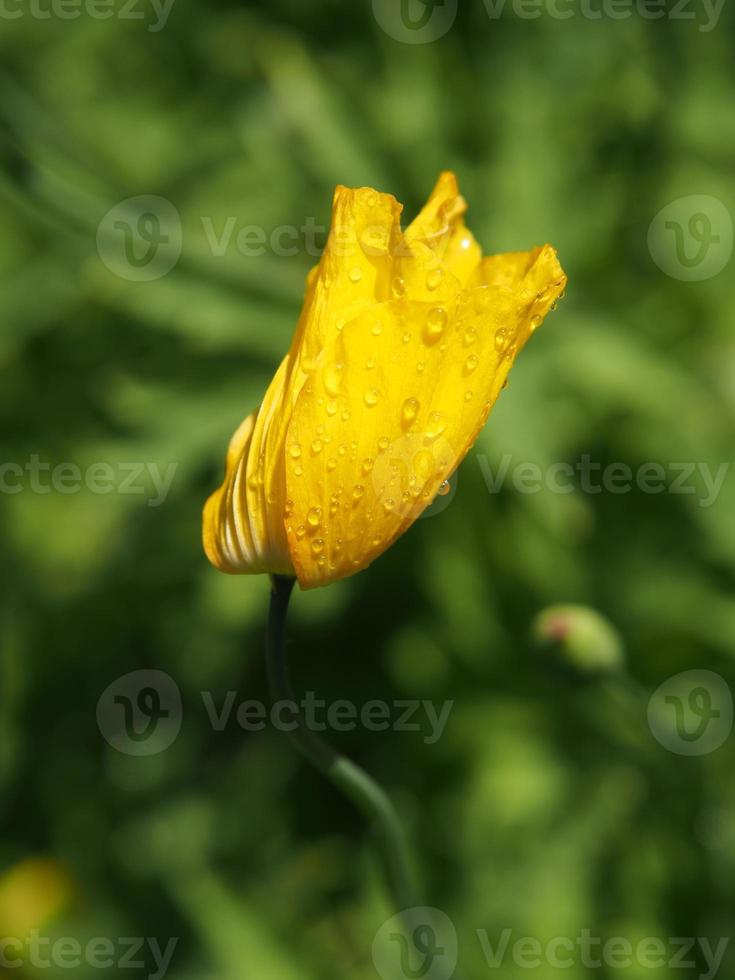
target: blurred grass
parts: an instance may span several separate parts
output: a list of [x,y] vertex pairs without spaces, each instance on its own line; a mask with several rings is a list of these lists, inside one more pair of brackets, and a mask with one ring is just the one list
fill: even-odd
[[[356,814],[294,759],[277,733],[213,732],[198,692],[267,698],[260,649],[268,587],[264,580],[221,576],[206,565],[199,543],[200,506],[218,480],[225,443],[245,412],[256,405],[292,332],[310,257],[212,255],[200,219],[264,227],[327,221],[335,182],[391,190],[413,214],[442,168],[457,169],[476,235],[489,252],[553,242],[571,279],[567,298],[528,347],[475,450],[496,465],[504,452],[543,465],[588,453],[599,462],[731,462],[735,417],[732,267],[706,283],[683,283],[661,274],[646,249],[647,226],[661,207],[684,194],[713,194],[735,215],[732,9],[708,35],[688,21],[488,20],[481,3],[464,5],[453,29],[440,42],[411,48],[383,35],[366,5],[276,0],[264,6],[178,0],[162,32],[124,20],[5,20],[0,35],[0,359],[3,459],[23,463],[35,452],[48,462],[143,461],[178,465],[171,493],[161,509],[126,494],[3,494],[0,756],[3,807],[2,868],[37,854],[61,863],[76,885],[53,935],[180,937],[170,978],[301,980],[374,976],[369,944],[389,909]],[[713,936],[731,931],[735,861],[734,740],[699,760],[667,754],[645,727],[645,696],[673,672],[698,667],[718,671],[733,688],[735,525],[731,472],[714,507],[702,508],[694,496],[487,493],[474,452],[460,470],[457,496],[440,517],[421,522],[369,571],[332,588],[296,598],[291,631],[297,686],[327,699],[424,698],[455,701],[446,735],[431,747],[413,733],[345,734],[340,743],[386,784],[406,816],[423,868],[430,903],[446,910],[459,928],[464,976],[486,976],[475,930],[534,935]],[[113,678],[140,667],[158,667],[174,676],[185,700],[183,733],[165,754],[139,759],[119,755],[101,739],[95,723],[96,699]],[[621,629],[640,698],[604,678],[582,685],[532,651],[527,634],[537,610],[560,600],[590,603]],[[116,202],[141,193],[172,200],[182,217],[185,250],[174,272],[148,284],[116,279],[96,254],[96,224]],[[509,960],[503,977],[527,974]]]

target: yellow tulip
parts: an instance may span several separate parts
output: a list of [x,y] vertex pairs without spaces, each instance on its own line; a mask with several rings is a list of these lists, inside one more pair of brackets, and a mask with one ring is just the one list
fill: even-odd
[[486,258],[462,220],[466,207],[453,174],[445,171],[418,217],[403,232],[400,225],[401,206],[393,196],[365,188],[336,187],[329,240],[318,264],[308,275],[304,304],[290,349],[269,386],[261,406],[244,420],[229,443],[224,483],[204,505],[204,549],[213,565],[229,573],[273,573],[296,576],[304,589],[326,584],[362,570],[389,547],[429,505],[472,446],[502,388],[516,355],[563,291],[567,279],[551,246]]

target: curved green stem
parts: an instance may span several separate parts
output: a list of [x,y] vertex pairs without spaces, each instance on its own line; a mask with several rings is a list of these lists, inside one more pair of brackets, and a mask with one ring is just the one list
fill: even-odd
[[364,770],[334,750],[325,740],[309,729],[292,693],[285,647],[285,624],[289,601],[295,580],[289,577],[273,575],[267,638],[267,665],[271,695],[275,701],[288,701],[296,712],[295,720],[297,724],[288,733],[297,750],[322,774],[349,797],[377,831],[391,891],[398,911],[414,908],[420,904],[417,899],[410,867],[406,842],[396,810],[383,790]]

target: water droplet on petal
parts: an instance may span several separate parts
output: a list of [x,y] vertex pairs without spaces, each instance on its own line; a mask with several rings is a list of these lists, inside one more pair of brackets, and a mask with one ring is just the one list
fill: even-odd
[[327,460],[327,470],[331,471],[335,469],[337,464],[336,465],[336,461],[337,460],[332,457]]
[[442,435],[446,428],[446,419],[440,412],[435,412],[430,415],[428,424],[426,429],[425,436],[428,441],[433,442]]
[[343,363],[336,363],[325,367],[323,374],[324,386],[327,394],[334,398],[339,394],[342,379]]
[[374,368],[376,364],[376,360],[373,356],[366,359],[365,365],[366,369],[370,370]]
[[469,346],[475,342],[477,338],[477,331],[475,327],[470,325],[465,328],[463,335],[463,342],[465,346]]
[[363,496],[365,491],[364,485],[356,484],[353,489],[353,500],[356,502],[360,500]]
[[394,297],[398,299],[403,297],[406,291],[406,287],[404,279],[397,275],[392,281],[391,288]]
[[311,549],[312,553],[316,556],[321,555],[324,549],[324,540],[321,538],[314,538],[311,543]]
[[450,482],[448,480],[444,480],[440,485],[437,491],[438,495],[445,496],[450,492],[451,488]]
[[401,424],[404,429],[409,429],[415,423],[419,410],[420,404],[417,398],[412,397],[405,400],[401,409]]
[[300,524],[296,530],[296,538],[301,539],[306,535],[306,529],[304,524]]
[[307,522],[311,528],[315,528],[319,526],[322,512],[320,507],[312,507],[307,514]]
[[381,322],[376,322],[372,327],[371,331],[374,336],[378,336],[382,333],[383,327]]
[[317,438],[318,439],[313,440],[311,444],[311,449],[312,453],[316,455],[320,453],[323,447],[323,443],[322,440]]
[[374,407],[380,399],[381,395],[377,388],[369,388],[364,393],[364,402],[369,407]]
[[535,315],[531,318],[530,325],[531,332],[533,332],[541,325],[542,321],[542,317],[539,315]]
[[362,276],[362,271],[359,266],[355,266],[350,270],[349,274],[349,278],[351,282],[356,284],[361,280]]
[[508,345],[508,329],[501,327],[495,331],[494,342],[495,348],[498,353],[503,353]]
[[291,444],[289,452],[291,457],[294,459],[298,459],[302,454],[302,450],[300,444],[296,442]]
[[435,290],[440,284],[443,277],[443,271],[440,266],[429,272],[426,278],[426,285],[429,290]]
[[374,463],[374,459],[371,457],[366,457],[362,465],[362,469],[365,474],[368,474],[373,469]]
[[427,344],[432,344],[437,342],[443,334],[447,325],[447,315],[445,310],[439,306],[430,311],[427,317],[424,332],[424,339]]
[[381,452],[387,450],[390,444],[390,440],[385,436],[378,439],[378,447]]
[[346,409],[342,411],[341,416],[342,421],[348,421],[351,416],[350,410]]
[[479,359],[477,355],[473,354],[466,359],[464,367],[465,367],[465,372],[469,374],[475,371],[479,363]]
[[337,411],[337,403],[334,401],[329,401],[326,406],[326,414],[331,417],[335,415]]

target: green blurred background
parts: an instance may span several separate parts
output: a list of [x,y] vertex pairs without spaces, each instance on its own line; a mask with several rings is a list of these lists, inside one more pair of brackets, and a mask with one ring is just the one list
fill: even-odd
[[[464,2],[450,31],[428,44],[402,44],[379,27],[368,2],[273,0],[264,5],[176,0],[164,27],[141,0],[143,19],[52,16],[43,20],[8,0],[0,25],[0,343],[3,462],[142,463],[178,467],[165,503],[149,507],[153,493],[73,493],[3,492],[0,759],[3,808],[0,853],[0,936],[149,937],[179,940],[167,975],[174,980],[361,980],[377,976],[370,951],[376,929],[392,913],[363,824],[348,803],[297,760],[280,732],[214,731],[200,692],[268,700],[261,654],[268,580],[220,575],[206,564],[200,545],[200,505],[220,479],[225,443],[245,413],[257,404],[293,332],[310,255],[242,255],[233,242],[217,256],[205,230],[236,226],[326,225],[334,183],[367,184],[396,194],[413,216],[443,168],[455,168],[470,206],[469,225],[489,253],[553,242],[570,277],[567,297],[525,350],[443,513],[418,524],[368,571],[327,589],[296,595],[289,628],[296,686],[326,699],[455,701],[445,733],[432,745],[418,732],[348,732],[333,739],[386,785],[407,823],[429,904],[444,910],[458,928],[462,977],[589,976],[585,967],[523,969],[508,956],[501,971],[488,968],[476,934],[574,938],[585,928],[603,937],[729,937],[735,909],[735,734],[715,750],[687,758],[659,744],[647,722],[647,700],[669,676],[691,669],[715,671],[726,689],[735,683],[735,513],[731,472],[712,506],[701,506],[706,494],[520,493],[510,482],[488,494],[477,453],[495,469],[505,454],[546,467],[554,461],[705,463],[715,470],[732,459],[735,416],[732,257],[717,274],[691,283],[658,267],[648,246],[648,227],[662,207],[691,195],[707,195],[735,214],[735,10],[727,8],[711,32],[698,20],[520,17],[510,9],[491,20],[481,2]],[[135,758],[108,745],[96,724],[97,699],[116,678],[142,667],[172,676],[184,701],[181,733],[167,750]],[[97,249],[98,223],[119,201],[158,194],[176,207],[184,229],[181,259],[169,273],[151,281],[131,281],[110,270]],[[627,668],[592,675],[530,639],[536,613],[557,602],[587,603],[609,618],[623,638]],[[596,969],[600,978],[672,975],[637,967]],[[69,974],[26,964],[8,976]],[[734,976],[735,952],[730,949],[717,976]],[[707,974],[700,954],[680,977]]]

